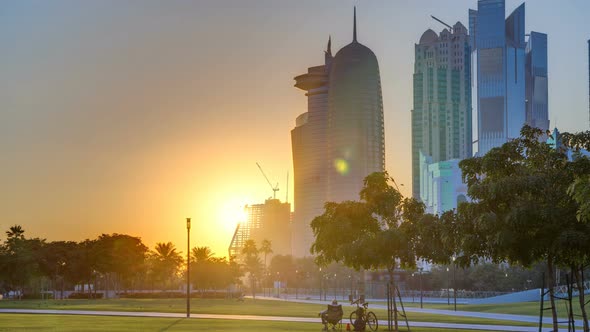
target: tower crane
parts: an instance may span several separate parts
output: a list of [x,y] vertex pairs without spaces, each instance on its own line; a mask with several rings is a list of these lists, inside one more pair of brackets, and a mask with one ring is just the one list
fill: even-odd
[[279,185],[277,181],[277,183],[273,188],[273,186],[264,172],[260,165],[259,165],[257,161],[256,164],[260,170],[262,174],[273,191],[273,199],[276,199],[276,192],[279,191],[278,185]]
[[432,15],[431,14],[431,18],[437,21],[447,27],[452,34],[453,31],[453,27],[452,27],[446,23],[436,17]]

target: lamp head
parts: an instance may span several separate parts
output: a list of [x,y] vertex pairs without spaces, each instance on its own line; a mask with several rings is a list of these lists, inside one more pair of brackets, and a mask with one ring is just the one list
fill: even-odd
[[187,230],[190,230],[191,226],[191,218],[186,218],[186,222]]

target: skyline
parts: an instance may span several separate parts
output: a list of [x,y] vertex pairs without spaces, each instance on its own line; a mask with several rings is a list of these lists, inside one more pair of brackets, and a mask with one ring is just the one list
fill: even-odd
[[[356,1],[303,2],[299,4],[262,1],[247,5],[237,2],[142,2],[142,6],[110,1],[80,5],[70,0],[50,3],[22,1],[6,4],[0,14],[0,36],[7,48],[0,61],[3,74],[0,78],[0,149],[3,153],[0,198],[4,229],[20,223],[29,235],[56,240],[78,240],[115,232],[139,236],[151,247],[157,242],[173,241],[181,250],[186,236],[184,217],[193,217],[192,245],[209,245],[216,254],[224,256],[243,204],[260,204],[273,193],[254,163],[259,162],[273,183],[280,182],[278,196],[284,201],[286,172],[290,171],[289,196],[292,203],[293,189],[290,131],[295,125],[295,118],[307,109],[306,100],[294,86],[293,77],[321,61],[329,34],[336,50],[350,43],[352,6],[357,5],[358,38],[375,53],[379,62],[384,103],[386,168],[395,178],[406,196],[411,195],[411,163],[410,120],[414,45],[428,27],[439,33],[444,28],[428,16],[433,14],[451,25],[458,21],[467,26],[468,9],[477,7],[476,0],[441,4],[435,1],[360,2]],[[559,8],[550,1],[528,1],[525,30],[547,32],[549,48],[549,119],[562,131],[588,130],[587,42],[590,32],[582,14],[590,10],[590,5],[582,1],[560,2]],[[506,12],[512,12],[521,2],[507,1]],[[220,222],[221,232],[211,232],[211,222]]]

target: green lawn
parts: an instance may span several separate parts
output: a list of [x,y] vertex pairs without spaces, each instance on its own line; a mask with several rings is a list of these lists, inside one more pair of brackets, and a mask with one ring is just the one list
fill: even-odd
[[[0,314],[0,331],[107,331],[111,332],[120,331],[196,331],[201,330],[223,332],[231,332],[300,331],[304,332],[309,331],[317,332],[321,330],[321,324],[305,323],[249,321],[239,321],[177,318],[153,318],[119,317],[86,316],[64,315],[18,314]],[[433,332],[440,329],[412,328],[412,331],[421,332]],[[448,328],[446,331],[455,331]]]
[[[181,313],[186,312],[186,299],[94,299],[92,300],[30,300],[14,301],[0,300],[0,308],[50,309],[61,310],[95,310],[118,311],[149,312],[170,312]],[[246,315],[264,315],[296,317],[317,317],[317,313],[325,309],[325,305],[285,302],[281,301],[245,299],[243,303],[235,300],[205,299],[191,299],[191,313],[239,314]]]
[[[0,308],[46,309],[63,310],[91,310],[114,311],[153,312],[166,312],[185,313],[186,301],[181,299],[100,299],[98,300],[24,300],[20,301],[4,300],[0,301]],[[247,299],[243,302],[238,302],[234,300],[195,299],[191,300],[191,313],[227,314],[248,315],[284,316],[293,317],[317,317],[317,313],[325,309],[325,305],[266,300],[258,300]],[[466,317],[457,317],[442,315],[419,313],[407,313],[410,321],[479,324],[511,325],[518,326],[535,326],[528,323]],[[379,319],[385,320],[388,316],[385,309],[369,309],[374,311]],[[345,306],[344,310],[346,319],[353,309]]]
[[[540,302],[521,302],[519,303],[491,304],[457,304],[457,310],[464,311],[510,314],[522,315],[539,316]],[[453,303],[451,298],[451,305],[446,304],[438,304],[424,303],[422,307],[429,309],[434,309],[453,310],[454,308]],[[558,315],[565,317],[567,316],[565,305],[565,301],[561,300],[557,301]],[[574,298],[573,301],[574,313],[579,314],[579,302],[578,298]],[[410,302],[403,305],[407,307],[419,307],[419,303],[414,303]],[[550,311],[546,310],[544,313],[545,316],[550,315]],[[545,300],[545,307],[549,307],[550,303]],[[386,305],[386,302],[380,303],[378,304]]]

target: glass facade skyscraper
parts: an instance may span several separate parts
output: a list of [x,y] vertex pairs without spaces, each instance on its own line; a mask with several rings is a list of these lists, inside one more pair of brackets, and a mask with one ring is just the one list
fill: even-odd
[[492,148],[501,145],[510,139],[518,137],[522,126],[525,122],[525,16],[525,8],[523,4],[518,7],[505,20],[505,0],[478,0],[478,11],[469,10],[470,22],[470,34],[474,35],[472,48],[475,53],[477,93],[477,121],[478,125],[477,136],[478,154],[483,155]]
[[326,52],[324,65],[309,68],[307,73],[296,77],[296,87],[306,91],[308,102],[308,111],[297,118],[295,128],[291,131],[294,173],[295,208],[292,229],[292,240],[293,256],[300,257],[310,255],[310,247],[314,240],[310,225],[313,218],[322,214],[327,201],[340,202],[346,200],[357,200],[365,177],[371,173],[384,171],[384,126],[381,87],[378,63],[375,54],[368,48],[357,41],[355,14],[353,33],[353,41],[341,49],[332,58],[330,41]]
[[438,35],[432,30],[427,30],[421,37],[419,43],[415,45],[415,59],[413,81],[414,97],[412,115],[412,190],[414,198],[422,198],[421,194],[429,184],[421,182],[420,153],[424,154],[433,163],[453,159],[464,159],[472,156],[472,122],[470,40],[467,29],[458,21],[451,30],[445,29]]
[[505,20],[505,0],[478,0],[478,10],[469,10],[470,30],[473,54],[473,61],[476,65],[474,84],[477,92],[477,145],[478,155],[483,155],[491,149],[520,136],[520,130],[525,123],[544,130],[549,130],[548,103],[548,81],[547,34],[532,31],[529,38],[525,41],[525,4],[520,4]]
[[335,56],[331,66],[328,102],[328,201],[339,202],[347,200],[357,200],[364,183],[364,178],[374,172],[383,172],[385,168],[384,119],[380,76],[377,58],[371,50],[357,41],[356,24],[355,14],[353,33],[353,41],[339,50]]
[[531,126],[539,128],[547,132],[550,125],[548,115],[548,69],[547,46],[547,35],[542,33],[532,31],[526,45],[526,123]]

